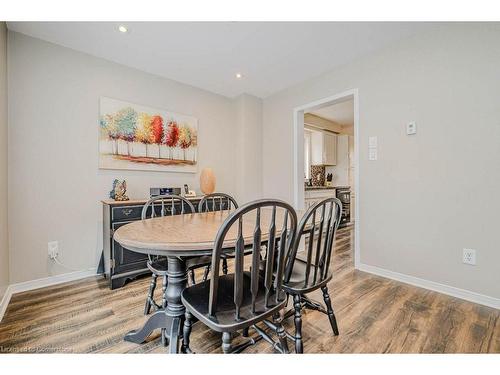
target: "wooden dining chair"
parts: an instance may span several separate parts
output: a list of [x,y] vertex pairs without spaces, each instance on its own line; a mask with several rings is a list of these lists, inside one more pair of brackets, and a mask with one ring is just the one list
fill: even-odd
[[[342,205],[339,199],[331,197],[321,201],[315,204],[308,209],[300,221],[292,250],[287,258],[283,288],[289,296],[293,296],[294,308],[291,312],[294,316],[295,330],[295,336],[286,335],[295,342],[296,353],[303,353],[302,330],[302,321],[301,316],[302,308],[308,308],[319,311],[327,315],[334,335],[339,334],[336,318],[332,306],[327,284],[332,278],[330,267],[331,256],[336,232],[341,219]],[[308,298],[307,294],[321,288],[326,309],[319,303]],[[304,242],[305,246],[303,258],[298,258],[297,253]]]
[[[237,353],[261,339],[268,341],[278,352],[289,353],[285,331],[281,323],[280,311],[286,306],[287,298],[282,288],[286,254],[292,249],[297,225],[297,217],[293,208],[284,201],[264,199],[251,202],[241,207],[227,217],[216,235],[212,257],[212,270],[210,279],[187,288],[182,293],[182,301],[186,309],[183,333],[183,351],[190,353],[189,343],[193,316],[213,330],[222,333],[222,349],[224,353]],[[221,256],[227,249],[228,236],[234,240],[235,262],[234,273],[220,275],[219,268]],[[247,338],[249,328],[253,328],[258,336],[236,346],[231,346],[232,334],[240,329]],[[269,317],[273,317],[275,332],[280,342],[276,342],[256,323],[263,322]],[[264,239],[268,244],[266,254],[261,258],[261,245]],[[245,246],[250,244],[252,248],[251,257],[245,258]],[[276,246],[278,237],[284,238]]]
[[[149,256],[147,264],[148,269],[152,272],[152,276],[144,309],[144,315],[148,315],[151,311],[151,308],[158,309],[166,307],[167,271],[167,258],[160,256]],[[161,195],[153,198],[144,204],[141,215],[142,220],[149,218],[169,216],[171,215],[195,213],[195,209],[192,203],[185,198],[177,195]],[[210,257],[200,257],[191,259],[187,263],[189,279],[192,284],[195,284],[194,275],[194,269],[202,267],[208,267],[210,264]],[[161,305],[155,302],[154,298],[154,294],[157,284],[157,277],[162,277],[162,301]],[[166,340],[162,331],[162,341],[166,346]]]
[[[200,201],[198,205],[198,212],[209,212],[225,210],[237,209],[238,205],[235,199],[229,195],[224,193],[213,193],[204,196]],[[228,274],[228,259],[232,256],[229,254],[222,254],[222,270],[224,274]],[[203,276],[203,281],[206,281],[208,274],[210,270],[210,267],[207,267]]]

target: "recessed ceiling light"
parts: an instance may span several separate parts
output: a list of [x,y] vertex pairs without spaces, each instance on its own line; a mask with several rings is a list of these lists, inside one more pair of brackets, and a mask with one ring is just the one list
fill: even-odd
[[127,27],[126,27],[122,25],[121,24],[118,28],[119,31],[123,33],[126,33],[128,31]]
[[244,76],[240,73],[236,73],[235,76],[237,79],[240,79]]

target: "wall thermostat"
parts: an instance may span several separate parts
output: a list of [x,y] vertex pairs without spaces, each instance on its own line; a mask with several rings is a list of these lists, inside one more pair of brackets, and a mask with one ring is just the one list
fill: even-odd
[[411,135],[416,134],[417,131],[416,122],[409,122],[406,127],[407,135]]

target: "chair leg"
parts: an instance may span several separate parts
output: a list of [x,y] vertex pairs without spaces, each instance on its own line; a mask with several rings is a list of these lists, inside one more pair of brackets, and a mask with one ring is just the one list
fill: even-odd
[[[162,295],[162,309],[165,309],[167,304],[166,292],[167,290],[167,275],[163,275]],[[166,329],[162,327],[161,332],[161,337],[163,347],[168,345],[166,334]]]
[[276,326],[276,333],[278,337],[283,354],[288,354],[289,350],[285,330],[282,324],[282,320],[279,314],[276,314],[273,319]]
[[157,283],[157,275],[153,273],[152,276],[147,297],[144,311],[144,315],[148,315],[150,312],[154,299],[154,293]]
[[223,258],[222,265],[222,270],[224,275],[227,275],[228,273],[228,265],[227,258]]
[[210,266],[206,266],[204,270],[204,272],[202,280],[204,283],[208,278],[208,277],[210,270]]
[[297,354],[302,353],[303,353],[302,332],[302,325],[301,310],[302,308],[300,295],[294,295],[293,300],[294,298],[295,320],[294,318],[295,328],[295,349]]
[[323,296],[327,310],[328,315],[332,329],[333,333],[335,336],[339,335],[339,332],[337,323],[335,315],[332,306],[329,294],[328,295],[328,290],[327,286],[324,286],[321,288],[323,292]]
[[242,331],[242,336],[245,337],[249,337],[249,328],[247,327],[248,328],[244,328]]
[[188,275],[189,281],[191,285],[195,285],[196,283],[195,278],[194,271],[195,270],[192,269],[188,270]]
[[231,353],[231,348],[232,350],[231,343],[231,333],[229,332],[223,332],[222,337],[222,349],[225,355]]
[[183,335],[182,352],[187,353],[192,353],[192,352],[189,346],[190,340],[190,336],[192,328],[192,316],[190,312],[186,310],[185,314],[185,318],[183,330]]

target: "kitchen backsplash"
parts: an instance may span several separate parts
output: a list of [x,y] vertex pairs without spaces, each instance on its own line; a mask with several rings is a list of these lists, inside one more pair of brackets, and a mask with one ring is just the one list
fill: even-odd
[[323,165],[311,165],[311,177],[312,185],[315,186],[324,186],[325,184],[325,166]]

